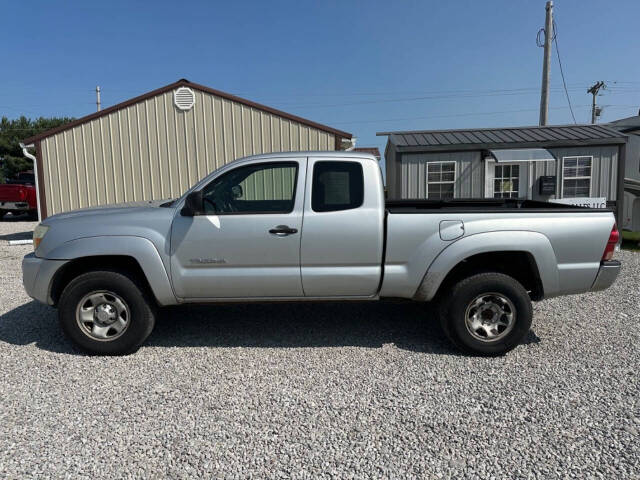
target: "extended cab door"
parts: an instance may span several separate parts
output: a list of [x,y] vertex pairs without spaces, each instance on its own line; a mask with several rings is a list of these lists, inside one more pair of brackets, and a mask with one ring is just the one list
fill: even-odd
[[176,295],[183,298],[303,297],[300,273],[300,242],[306,168],[306,157],[261,160],[242,164],[224,172],[203,188],[205,214],[191,217],[177,215],[172,226],[171,247],[171,274]]
[[309,157],[307,172],[307,190],[305,194],[304,223],[301,244],[301,262],[302,280],[305,296],[318,297],[345,296],[371,296],[377,293],[381,276],[384,236],[384,196],[379,165],[372,159],[321,157]]

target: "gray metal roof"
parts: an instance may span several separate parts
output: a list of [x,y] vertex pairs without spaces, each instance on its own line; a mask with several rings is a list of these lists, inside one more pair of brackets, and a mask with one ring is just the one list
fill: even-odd
[[586,145],[625,144],[627,137],[619,131],[603,125],[586,125],[574,125],[496,128],[445,130],[378,132],[378,136],[389,136],[389,142],[401,150],[437,151],[452,150],[471,150],[495,148],[534,147],[557,147]]
[[629,117],[613,121],[608,123],[614,128],[619,131],[624,132],[638,130],[640,130],[640,114],[638,115]]

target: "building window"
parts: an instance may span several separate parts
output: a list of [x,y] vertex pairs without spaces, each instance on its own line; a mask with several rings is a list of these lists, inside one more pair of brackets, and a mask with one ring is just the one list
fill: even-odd
[[577,156],[575,157],[563,157],[563,171],[562,198],[586,197],[590,197],[591,183],[592,156]]
[[452,199],[454,196],[454,190],[456,167],[455,162],[452,161],[448,162],[431,162],[427,163],[427,199]]
[[495,165],[494,188],[494,198],[519,198],[519,165],[502,165]]

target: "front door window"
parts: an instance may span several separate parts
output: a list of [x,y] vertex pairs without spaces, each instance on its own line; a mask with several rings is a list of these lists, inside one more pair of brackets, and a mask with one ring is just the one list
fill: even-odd
[[295,188],[297,173],[297,162],[274,162],[272,163],[258,163],[237,168],[215,179],[203,189],[204,207],[206,215],[263,214],[290,213],[294,208]]

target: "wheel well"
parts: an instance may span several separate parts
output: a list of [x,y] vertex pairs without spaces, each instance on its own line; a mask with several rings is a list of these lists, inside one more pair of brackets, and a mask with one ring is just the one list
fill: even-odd
[[532,300],[541,300],[544,295],[543,287],[535,260],[529,252],[521,251],[499,251],[476,254],[461,261],[449,272],[441,284],[436,295],[443,291],[447,291],[452,285],[465,278],[478,273],[487,272],[503,273],[512,277],[520,283],[529,293]]
[[66,264],[57,272],[52,281],[50,289],[50,296],[55,307],[58,302],[62,293],[68,284],[74,279],[80,275],[91,271],[104,270],[116,271],[127,274],[132,277],[137,285],[147,291],[153,299],[155,296],[140,265],[136,259],[130,256],[113,256],[94,256],[84,257],[72,260]]

